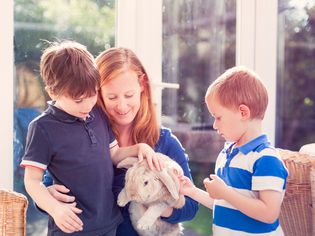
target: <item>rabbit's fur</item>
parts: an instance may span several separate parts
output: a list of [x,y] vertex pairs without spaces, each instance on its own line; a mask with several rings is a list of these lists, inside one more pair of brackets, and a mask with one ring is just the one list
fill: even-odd
[[169,207],[180,208],[184,206],[185,202],[185,197],[181,194],[179,194],[179,181],[177,175],[182,175],[183,171],[177,162],[162,154],[158,156],[163,159],[166,167],[161,171],[151,170],[146,161],[138,162],[138,158],[131,157],[123,160],[116,166],[119,168],[128,168],[125,178],[125,186],[119,194],[117,202],[119,206],[125,206],[129,201],[130,203],[129,210],[131,221],[136,231],[142,236],[172,236],[179,235],[182,230],[181,224],[171,224],[160,219],[161,214]]

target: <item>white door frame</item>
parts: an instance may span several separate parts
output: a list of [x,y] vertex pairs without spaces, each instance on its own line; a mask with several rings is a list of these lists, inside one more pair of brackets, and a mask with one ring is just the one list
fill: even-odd
[[1,119],[0,126],[0,132],[1,136],[0,145],[0,188],[13,189],[13,70],[14,59],[13,54],[13,1],[3,1],[1,4],[0,17],[1,15],[0,24],[0,33],[1,37],[0,46],[0,59],[1,77],[0,96]]

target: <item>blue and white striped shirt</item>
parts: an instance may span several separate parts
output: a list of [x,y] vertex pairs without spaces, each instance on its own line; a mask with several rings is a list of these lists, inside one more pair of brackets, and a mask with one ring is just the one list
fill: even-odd
[[[220,153],[216,162],[215,173],[230,187],[241,194],[250,198],[258,198],[259,191],[266,190],[273,190],[281,192],[283,198],[284,196],[288,172],[276,149],[270,145],[266,135],[262,135],[242,146],[237,148],[233,147],[235,143],[226,143],[225,147]],[[225,236],[244,235],[248,236],[258,234],[262,236],[266,236],[283,235],[283,233],[278,220],[271,224],[261,222],[250,217],[244,214],[223,199],[214,201],[213,231],[215,236],[220,235]]]

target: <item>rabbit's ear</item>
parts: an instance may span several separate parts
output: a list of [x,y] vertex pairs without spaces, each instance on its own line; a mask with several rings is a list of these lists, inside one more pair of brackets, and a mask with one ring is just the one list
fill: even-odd
[[135,157],[128,157],[124,159],[118,163],[116,167],[119,168],[127,168],[127,169],[131,167],[134,163],[137,163],[139,159]]
[[166,187],[174,199],[177,200],[179,199],[179,183],[178,176],[177,178],[175,171],[174,173],[175,168],[169,168],[171,169],[164,168],[164,169],[156,173],[162,182]]

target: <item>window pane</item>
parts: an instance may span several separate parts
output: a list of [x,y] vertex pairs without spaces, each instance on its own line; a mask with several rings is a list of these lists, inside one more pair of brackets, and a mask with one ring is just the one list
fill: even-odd
[[[65,39],[71,39],[86,45],[89,51],[96,56],[101,51],[109,47],[114,46],[115,22],[115,0],[75,0],[71,1],[63,0],[57,0],[53,1],[45,0],[14,0],[14,39],[15,71],[14,132],[14,189],[19,192],[26,194],[23,183],[24,169],[19,166],[24,150],[27,128],[30,121],[45,109],[48,97],[44,90],[42,82],[39,73],[39,62],[42,50],[46,45],[44,40],[53,41]],[[36,211],[30,198],[30,202],[27,214],[27,231],[28,235],[46,235],[47,225],[47,219],[37,211]]]
[[[236,31],[236,1],[224,0],[180,0],[176,1],[168,0],[163,0],[163,82],[179,83],[180,87],[178,90],[166,89],[162,91],[162,124],[171,128],[182,143],[190,157],[190,165],[195,182],[200,185],[202,180],[213,171],[213,164],[220,150],[223,146],[223,139],[212,130],[212,124],[213,120],[210,116],[204,101],[204,95],[209,84],[219,75],[227,69],[235,65]],[[196,230],[203,228],[202,233],[209,235],[211,227],[209,222],[212,217],[209,215],[203,217],[199,215],[195,218],[196,224]],[[210,214],[201,209],[198,214]]]
[[278,69],[277,92],[277,112],[276,116],[277,120],[276,143],[278,147],[294,150],[299,150],[302,145],[315,142],[315,69],[314,65],[315,57],[315,1],[279,0],[278,33]]

